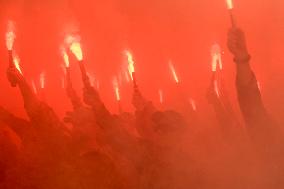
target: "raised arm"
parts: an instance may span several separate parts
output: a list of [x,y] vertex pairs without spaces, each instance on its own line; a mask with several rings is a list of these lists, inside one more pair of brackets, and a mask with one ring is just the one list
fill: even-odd
[[260,123],[264,120],[269,118],[263,103],[255,75],[250,64],[251,57],[248,52],[246,43],[245,34],[241,29],[236,28],[234,29],[230,29],[228,35],[228,45],[229,49],[234,56],[234,61],[236,64],[236,69],[237,73],[236,78],[236,84],[238,96],[239,104],[245,120],[247,124],[251,125],[255,124]]

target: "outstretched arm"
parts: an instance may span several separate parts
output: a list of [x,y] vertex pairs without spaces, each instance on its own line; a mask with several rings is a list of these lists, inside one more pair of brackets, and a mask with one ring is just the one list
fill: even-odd
[[23,76],[19,72],[16,68],[10,68],[12,67],[8,68],[7,73],[8,80],[11,82],[15,82],[18,86],[22,95],[24,103],[24,106],[31,119],[33,110],[39,105],[39,101],[31,88],[28,84]]
[[112,125],[112,123],[110,123],[113,119],[111,114],[107,109],[101,99],[98,93],[93,87],[89,86],[85,86],[83,90],[84,102],[92,108],[94,112],[97,119],[97,123],[102,127],[104,127]]
[[75,110],[83,106],[83,105],[78,95],[72,86],[67,86],[66,91],[67,91],[67,95],[69,98],[72,104],[73,108],[73,110]]
[[243,114],[245,120],[247,124],[251,124],[254,122],[258,121],[262,118],[268,117],[264,106],[262,101],[261,94],[258,87],[256,78],[250,64],[250,60],[251,58],[248,52],[246,42],[245,36],[244,32],[240,29],[236,28],[231,28],[228,34],[228,45],[229,49],[234,56],[234,61],[236,64],[236,72],[237,70],[236,83],[238,96],[239,104]]

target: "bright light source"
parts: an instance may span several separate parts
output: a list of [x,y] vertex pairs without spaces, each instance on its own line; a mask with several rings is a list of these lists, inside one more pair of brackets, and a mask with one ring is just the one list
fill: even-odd
[[173,76],[176,83],[179,83],[179,79],[177,75],[176,71],[171,61],[169,62],[169,66]]
[[222,70],[223,68],[222,57],[221,55],[222,51],[221,53],[221,48],[218,44],[214,44],[211,48],[212,65],[212,71],[215,72],[217,71],[217,66],[219,66],[219,69]]
[[133,80],[132,74],[135,73],[135,70],[133,57],[130,51],[126,50],[125,53],[127,57],[128,64],[128,68],[129,74],[130,75],[132,80]]
[[70,47],[71,52],[75,55],[78,61],[82,61],[83,59],[83,55],[81,47],[81,44],[78,42],[73,42]]
[[16,55],[13,56],[13,61],[16,68],[20,73],[22,75],[23,75],[22,71],[20,67],[20,60],[18,56]]
[[234,8],[233,4],[233,0],[226,0],[227,4],[227,8],[230,10],[232,10]]

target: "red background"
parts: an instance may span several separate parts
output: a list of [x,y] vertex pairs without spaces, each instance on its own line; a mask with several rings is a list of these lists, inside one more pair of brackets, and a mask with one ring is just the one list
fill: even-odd
[[[166,103],[170,108],[176,100],[176,87],[168,69],[168,60],[171,59],[176,67],[179,76],[182,82],[182,90],[197,101],[197,107],[201,115],[209,118],[214,115],[207,104],[205,96],[210,79],[210,48],[213,43],[218,42],[224,51],[224,76],[227,88],[236,110],[238,112],[234,84],[235,71],[232,57],[226,47],[226,37],[230,22],[226,8],[225,0],[106,0],[102,1],[94,0],[51,0],[47,1],[37,0],[0,0],[0,104],[16,114],[21,116],[25,116],[21,97],[18,90],[10,87],[5,75],[8,63],[5,42],[6,25],[8,20],[14,20],[17,28],[16,50],[20,56],[22,69],[25,76],[29,81],[33,79],[38,83],[39,75],[42,71],[46,71],[47,81],[45,92],[46,100],[61,117],[65,111],[71,108],[64,91],[61,87],[62,70],[60,66],[63,62],[60,53],[59,48],[66,33],[76,30],[81,35],[85,61],[89,72],[94,73],[101,83],[100,93],[108,108],[113,112],[117,112],[117,108],[111,82],[113,76],[118,73],[125,62],[123,50],[127,48],[132,51],[136,64],[137,76],[141,90],[145,96],[159,106],[158,88],[164,89]],[[284,42],[284,2],[280,0],[235,0],[235,14],[238,24],[246,33],[250,52],[253,58],[252,64],[261,85],[264,100],[271,113],[280,121],[284,123],[284,60],[282,51]],[[125,83],[121,90],[124,110],[131,110],[131,85]],[[78,66],[75,62],[71,62],[73,80],[80,95],[82,86]]]

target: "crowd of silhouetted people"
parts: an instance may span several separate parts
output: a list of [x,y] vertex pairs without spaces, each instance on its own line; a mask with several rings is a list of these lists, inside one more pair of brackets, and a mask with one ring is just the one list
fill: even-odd
[[40,100],[18,69],[10,66],[7,70],[8,81],[14,86],[18,87],[23,98],[24,108],[29,119],[19,118],[0,106],[0,122],[8,127],[0,129],[0,189],[7,189],[164,189],[220,189],[224,188],[241,189],[284,188],[284,140],[280,125],[275,122],[267,112],[264,106],[258,84],[250,63],[251,57],[247,49],[244,32],[237,28],[231,28],[228,33],[228,47],[233,56],[236,69],[236,86],[239,104],[245,124],[244,128],[233,111],[225,91],[221,85],[217,93],[214,83],[217,77],[214,72],[207,93],[207,98],[215,113],[218,123],[219,133],[214,132],[215,123],[207,130],[202,130],[202,120],[207,118],[197,116],[192,106],[185,106],[184,111],[166,110],[161,111],[143,96],[143,92],[135,84],[132,102],[135,109],[134,114],[121,111],[118,115],[111,114],[102,101],[98,92],[91,84],[87,75],[82,77],[84,86],[82,99],[76,92],[71,84],[67,84],[66,91],[72,105],[73,109],[67,112],[65,117],[62,121],[47,103]]

